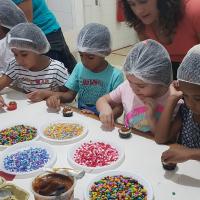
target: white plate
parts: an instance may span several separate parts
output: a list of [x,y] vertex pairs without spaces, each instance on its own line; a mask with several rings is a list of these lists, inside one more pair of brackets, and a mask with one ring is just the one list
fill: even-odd
[[[114,169],[121,165],[120,164],[124,161],[125,155],[123,148],[123,147],[118,144],[109,141],[104,139],[105,140],[99,139],[100,140],[95,139],[93,140],[85,140],[76,144],[68,151],[68,155],[67,156],[69,164],[73,166],[75,168],[80,170],[84,170],[89,173],[97,173],[113,169]],[[77,149],[81,147],[84,143],[89,143],[90,141],[95,142],[102,142],[106,144],[109,144],[118,151],[119,155],[118,159],[110,164],[111,165],[107,165],[100,167],[89,167],[82,165],[79,164],[74,161],[74,155]]]
[[[69,119],[65,119],[67,120],[62,120],[49,122],[43,125],[40,130],[40,136],[46,140],[51,142],[53,143],[57,142],[55,143],[73,143],[79,141],[84,138],[87,134],[88,133],[88,129],[87,129],[85,124],[84,123]],[[44,131],[47,127],[51,125],[57,124],[60,123],[64,123],[69,124],[73,123],[81,125],[83,128],[82,134],[78,136],[73,137],[68,139],[56,139],[47,137],[44,133]]]
[[[57,157],[56,158],[56,153],[55,153],[50,145],[43,142],[35,141],[31,142],[24,142],[13,145],[4,150],[1,154],[0,163],[0,168],[3,172],[16,175],[28,175],[40,172],[44,168],[52,167],[56,161]],[[42,167],[38,169],[32,171],[26,172],[13,172],[7,169],[5,169],[4,164],[4,159],[8,156],[10,156],[16,153],[21,152],[25,150],[27,150],[31,148],[38,148],[45,149],[49,155],[49,159],[47,163]]]
[[109,171],[100,174],[93,179],[88,182],[87,186],[84,191],[84,196],[85,200],[89,200],[89,192],[91,187],[94,183],[94,182],[98,181],[103,178],[107,176],[112,176],[121,175],[125,176],[130,177],[136,180],[142,185],[144,186],[144,187],[147,191],[147,200],[153,200],[153,190],[151,184],[145,178],[141,176],[128,171]]
[[[20,125],[29,126],[33,127],[37,129],[37,133],[36,137],[29,141],[34,141],[38,140],[39,136],[40,136],[39,132],[39,128],[33,124],[28,122],[23,123],[25,122],[16,122],[12,124],[11,124],[4,126],[6,125],[1,126],[3,125],[0,125],[0,131],[4,130],[4,129],[13,127],[14,126]],[[5,149],[5,148],[13,146],[14,145],[1,145],[0,143],[0,150]],[[24,142],[26,142],[25,140]],[[21,143],[20,141],[19,143]],[[16,144],[18,144],[17,142]]]

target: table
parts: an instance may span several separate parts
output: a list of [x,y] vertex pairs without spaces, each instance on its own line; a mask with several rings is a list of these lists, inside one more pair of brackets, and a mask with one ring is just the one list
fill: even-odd
[[[72,119],[82,121],[87,124],[89,131],[86,139],[93,139],[102,138],[119,143],[124,147],[125,153],[125,161],[115,170],[124,170],[139,174],[145,177],[152,185],[154,192],[154,200],[186,200],[190,199],[195,200],[200,200],[200,173],[198,172],[200,168],[200,162],[196,161],[189,161],[182,164],[178,164],[178,170],[171,172],[165,171],[162,167],[160,160],[161,153],[169,147],[162,145],[158,145],[152,140],[133,134],[130,139],[121,139],[118,135],[118,128],[116,128],[111,132],[106,132],[101,129],[101,123],[97,120],[75,112]],[[63,118],[62,113],[49,112],[44,101],[37,103],[32,103],[27,100],[25,95],[19,92],[11,90],[6,93],[8,94],[3,94],[5,101],[16,101],[18,108],[14,111],[0,111],[0,125],[7,125],[12,126],[12,122],[33,122],[38,124],[39,126],[51,120],[62,120]],[[57,161],[54,167],[70,167],[67,160],[67,152],[74,144],[66,144],[64,145],[52,145],[57,154]],[[83,192],[87,184],[97,174],[86,174],[82,179],[78,181],[75,190],[75,200],[83,200]],[[34,177],[26,177],[20,178],[16,176],[12,183],[14,183],[30,192],[30,199],[34,199],[31,191],[31,182]]]

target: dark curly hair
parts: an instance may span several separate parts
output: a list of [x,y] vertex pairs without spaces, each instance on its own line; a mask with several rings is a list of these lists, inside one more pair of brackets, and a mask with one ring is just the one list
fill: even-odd
[[[179,22],[182,18],[184,13],[184,8],[182,2],[182,0],[157,0],[157,7],[159,11],[160,14],[159,19],[159,25],[164,35],[168,37],[172,35],[176,30],[176,28]],[[129,27],[134,27],[135,30],[140,33],[141,32],[143,31],[145,26],[140,19],[138,19],[136,15],[133,12],[127,0],[121,0],[123,4],[124,8],[124,12],[126,21]]]

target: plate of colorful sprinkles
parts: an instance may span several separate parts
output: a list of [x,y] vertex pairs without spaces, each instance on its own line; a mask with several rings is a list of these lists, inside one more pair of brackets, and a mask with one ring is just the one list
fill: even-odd
[[37,140],[39,137],[38,130],[35,126],[21,123],[11,126],[7,126],[3,128],[0,128],[0,148],[3,148],[11,146],[20,142],[31,141]]
[[43,142],[35,141],[30,141],[32,142],[27,142],[19,143],[7,148],[1,153],[0,164],[0,170],[1,170],[6,173],[16,175],[27,175],[34,174],[39,172],[44,168],[49,168],[53,166],[56,161],[56,153],[55,153],[50,145]]
[[95,200],[99,199],[103,200],[110,199],[121,200],[119,199],[136,200],[153,200],[153,190],[151,184],[144,178],[143,177],[128,171],[110,171],[100,174],[89,182],[86,189],[84,191],[84,196],[85,200]]
[[64,121],[57,121],[49,122],[49,123],[42,126],[40,133],[41,137],[44,138],[44,139],[54,143],[56,142],[61,143],[71,143],[79,141],[87,135],[88,130],[86,127],[86,125],[81,122],[79,122],[72,120],[66,120]]
[[82,142],[80,142],[76,144],[68,151],[68,155],[67,157],[70,165],[77,169],[84,170],[89,173],[96,173],[116,168],[123,162],[124,158],[125,157],[123,148],[119,145],[111,142],[110,141],[102,140],[86,140]]

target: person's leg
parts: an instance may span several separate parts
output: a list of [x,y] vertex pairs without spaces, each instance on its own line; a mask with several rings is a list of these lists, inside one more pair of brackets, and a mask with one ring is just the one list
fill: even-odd
[[76,61],[74,57],[71,53],[66,43],[61,29],[58,29],[57,31],[46,35],[47,38],[51,46],[51,48],[49,52],[46,55],[50,57],[63,63],[64,63],[65,67],[67,68],[69,73],[71,74],[77,62]]
[[180,64],[180,62],[172,62],[173,78],[173,80],[177,80],[177,70]]

